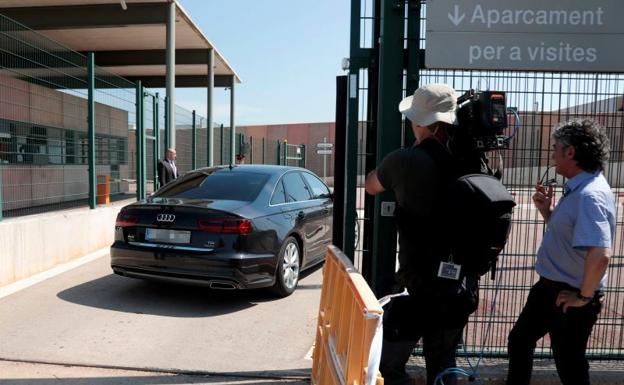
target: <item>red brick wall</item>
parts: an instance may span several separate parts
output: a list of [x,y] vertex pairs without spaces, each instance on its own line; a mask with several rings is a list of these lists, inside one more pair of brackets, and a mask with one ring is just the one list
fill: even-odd
[[[260,148],[256,143],[261,142],[262,138],[266,138],[267,156],[267,163],[275,163],[276,154],[275,153],[276,142],[286,140],[290,144],[304,144],[306,147],[306,167],[320,176],[323,174],[323,156],[316,154],[317,144],[323,142],[323,137],[327,138],[328,143],[335,143],[335,122],[322,122],[320,123],[311,123],[271,125],[237,126],[237,132],[244,132],[247,141],[252,136],[254,143],[253,163],[260,163],[261,159]],[[334,156],[330,154],[327,158],[327,176],[333,176],[334,163]]]

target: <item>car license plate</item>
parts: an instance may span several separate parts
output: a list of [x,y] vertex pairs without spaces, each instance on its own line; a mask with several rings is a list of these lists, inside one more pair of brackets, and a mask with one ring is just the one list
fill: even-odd
[[190,231],[186,231],[163,229],[159,229],[147,228],[145,234],[145,240],[148,241],[168,243],[185,244],[190,243]]

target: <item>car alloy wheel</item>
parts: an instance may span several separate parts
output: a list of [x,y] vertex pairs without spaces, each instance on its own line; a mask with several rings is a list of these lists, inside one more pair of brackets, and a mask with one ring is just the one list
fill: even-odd
[[283,274],[284,284],[288,289],[294,289],[297,283],[299,275],[299,254],[297,245],[294,243],[289,243],[286,247],[283,258],[282,263]]
[[295,291],[298,282],[300,269],[300,252],[298,244],[294,237],[287,237],[280,251],[275,284],[273,288],[274,292],[283,297],[290,295]]

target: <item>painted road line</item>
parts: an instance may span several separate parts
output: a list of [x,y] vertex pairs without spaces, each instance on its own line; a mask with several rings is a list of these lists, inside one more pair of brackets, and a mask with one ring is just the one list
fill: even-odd
[[100,258],[108,254],[111,248],[107,247],[90,254],[57,266],[51,269],[13,283],[0,287],[0,298],[2,298],[29,287],[53,277]]

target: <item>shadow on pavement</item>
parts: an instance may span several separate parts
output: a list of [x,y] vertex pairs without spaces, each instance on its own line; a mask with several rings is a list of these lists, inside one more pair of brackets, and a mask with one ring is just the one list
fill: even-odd
[[58,298],[73,303],[91,307],[130,313],[177,317],[211,317],[240,311],[254,306],[259,303],[278,299],[266,290],[226,291],[214,290],[199,286],[189,286],[139,280],[126,278],[111,274],[106,276],[84,283],[62,291],[57,294]]
[[[259,303],[280,300],[267,289],[243,290],[215,290],[200,286],[193,286],[153,281],[145,281],[111,274],[70,288],[57,293],[57,297],[68,302],[91,307],[129,313],[176,317],[211,317],[240,311],[255,306]],[[321,263],[301,273],[298,290],[320,289],[321,285],[313,283],[305,284],[305,278],[322,268],[323,264]]]

